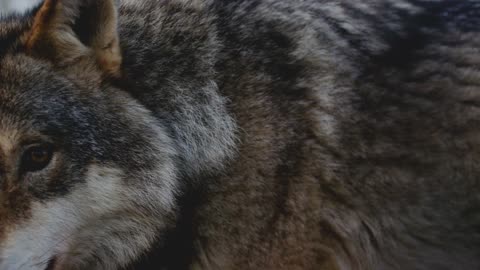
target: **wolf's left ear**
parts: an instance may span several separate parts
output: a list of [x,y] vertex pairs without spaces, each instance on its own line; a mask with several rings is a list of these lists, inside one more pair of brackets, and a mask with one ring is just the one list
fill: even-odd
[[26,40],[27,50],[33,55],[49,59],[62,68],[80,63],[85,63],[89,65],[96,66],[103,72],[111,76],[115,76],[119,74],[122,59],[120,50],[117,26],[117,12],[114,0],[45,0],[35,16],[32,28]]

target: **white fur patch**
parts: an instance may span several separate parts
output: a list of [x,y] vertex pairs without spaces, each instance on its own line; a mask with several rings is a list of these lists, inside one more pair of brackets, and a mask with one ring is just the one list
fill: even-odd
[[120,183],[122,172],[116,169],[92,166],[89,171],[86,185],[76,189],[66,197],[46,203],[35,202],[32,208],[33,216],[28,223],[19,226],[10,232],[0,258],[0,270],[44,269],[53,256],[66,252],[75,231],[86,224],[90,218],[94,218],[117,208],[122,203],[121,188]]
[[[135,213],[135,203],[151,208],[151,213],[164,209],[169,210],[173,204],[173,190],[160,192],[160,186],[146,183],[143,189],[130,188],[125,185],[124,173],[120,169],[93,165],[88,170],[86,183],[74,188],[68,196],[45,203],[34,202],[32,207],[33,217],[25,223],[21,224],[7,232],[7,239],[2,245],[0,251],[0,270],[44,270],[51,258],[56,257],[58,261],[57,268],[62,269],[70,269],[69,265],[74,265],[85,259],[91,259],[92,255],[97,255],[99,246],[105,245],[109,247],[109,254],[114,254],[114,259],[105,258],[101,269],[114,269],[123,264],[127,263],[140,252],[149,247],[159,226],[152,218],[161,220],[161,216],[153,215],[142,218],[141,213]],[[117,232],[125,232],[129,237],[123,241],[118,237]],[[139,215],[129,217],[129,211]]]

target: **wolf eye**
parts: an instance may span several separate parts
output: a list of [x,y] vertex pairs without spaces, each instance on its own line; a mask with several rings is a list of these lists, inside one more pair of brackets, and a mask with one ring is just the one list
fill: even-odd
[[32,172],[39,171],[45,168],[50,162],[52,158],[53,154],[53,150],[51,146],[47,145],[36,145],[38,146],[33,146],[26,150],[23,155],[22,160],[21,167],[23,171],[28,172]]

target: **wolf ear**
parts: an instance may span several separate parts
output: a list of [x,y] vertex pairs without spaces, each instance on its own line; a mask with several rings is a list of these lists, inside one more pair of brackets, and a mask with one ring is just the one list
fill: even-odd
[[33,55],[51,60],[60,67],[65,67],[81,63],[93,64],[108,75],[115,76],[119,74],[121,62],[121,56],[117,26],[117,13],[114,0],[45,0],[36,15],[31,29],[26,40],[26,49]]

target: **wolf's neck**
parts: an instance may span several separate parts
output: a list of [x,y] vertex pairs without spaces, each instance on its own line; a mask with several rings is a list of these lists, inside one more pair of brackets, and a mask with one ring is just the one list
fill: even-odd
[[217,41],[214,24],[211,17],[198,5],[174,7],[175,3],[165,3],[161,5],[152,0],[141,5],[127,4],[120,8],[120,20],[119,24],[122,43],[124,69],[123,71],[129,92],[151,111],[171,133],[179,153],[181,165],[187,175],[211,172],[213,168],[219,168],[233,154],[235,125],[227,110],[227,101],[218,93],[214,67],[221,44]]
[[[223,167],[225,162],[233,155],[235,144],[235,131],[236,127],[226,108],[226,100],[218,94],[216,82],[207,80],[195,86],[188,87],[179,85],[170,89],[174,93],[169,100],[163,101],[167,104],[158,103],[163,109],[158,110],[160,119],[164,121],[164,125],[170,130],[180,156],[180,162],[182,167],[187,175],[196,175],[204,173],[209,173]],[[165,105],[171,107],[164,111]]]

